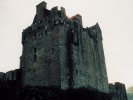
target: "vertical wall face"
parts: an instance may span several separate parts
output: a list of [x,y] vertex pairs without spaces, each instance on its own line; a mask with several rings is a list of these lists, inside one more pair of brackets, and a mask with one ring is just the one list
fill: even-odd
[[102,92],[108,92],[108,82],[106,70],[104,55],[103,50],[102,42],[102,38],[100,28],[96,25],[92,27],[84,30],[85,31],[79,31],[78,35],[77,35],[79,39],[79,45],[77,46],[73,45],[73,64],[74,68],[73,73],[74,86],[75,88],[82,87],[90,88],[98,90]]
[[[59,41],[59,36],[58,27],[55,27],[51,32],[48,28],[47,30],[43,28],[36,31],[31,31],[31,33],[25,31],[24,35],[26,35],[25,38],[25,43],[26,41],[28,42],[23,44],[23,45],[22,66],[21,66],[23,70],[23,79],[24,85],[39,86],[59,86],[60,84],[60,64],[59,59],[60,61],[59,52],[60,54]],[[42,23],[43,25],[43,22]]]
[[21,58],[21,66],[23,73],[23,77],[22,75],[23,81],[23,85],[26,86],[49,86],[60,87],[63,89],[69,88],[67,82],[68,84],[67,78],[68,76],[66,72],[67,69],[65,69],[67,65],[67,50],[66,46],[67,38],[67,32],[68,28],[64,26],[65,13],[65,9],[63,7],[59,12],[58,7],[56,7],[52,8],[51,11],[46,9],[46,3],[43,2],[37,6],[37,13],[31,26],[24,30],[22,40],[23,48],[23,52]]
[[[22,41],[23,47],[23,53],[21,59],[21,66],[23,73],[23,85],[25,86],[29,85],[30,86],[51,86],[60,87],[61,83],[61,78],[60,73],[61,75],[60,66],[60,50],[61,48],[60,43],[60,39],[61,31],[60,33],[61,28],[57,25],[56,26],[55,18],[58,18],[58,16],[52,16],[53,11],[47,11],[49,12],[47,16],[43,16],[43,19],[39,20],[38,20],[36,16],[32,25],[25,30],[24,29]],[[38,9],[41,9],[39,6]],[[37,13],[41,14],[38,12],[37,12]]]
[[61,74],[60,72],[61,78],[61,89],[68,89],[69,88],[68,81],[69,74],[67,73],[69,73],[68,69],[69,71],[68,66],[68,62],[69,64],[68,60],[67,55],[68,57],[67,44],[67,36],[68,28],[64,26],[60,25],[59,27],[60,33],[59,31],[60,35],[60,41],[59,39],[60,45],[60,47],[59,45],[60,49],[60,68]]

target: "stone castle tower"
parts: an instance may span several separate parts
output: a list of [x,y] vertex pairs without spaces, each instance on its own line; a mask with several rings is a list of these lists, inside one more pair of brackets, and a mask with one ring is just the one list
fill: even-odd
[[33,22],[32,25],[25,29],[22,34],[22,39],[23,51],[22,53],[20,66],[22,70],[22,80],[23,86],[41,86],[54,87],[58,87],[62,89],[74,88],[78,88],[82,87],[95,89],[102,92],[108,93],[108,82],[106,68],[103,48],[102,39],[102,33],[98,23],[95,25],[91,27],[87,28],[83,28],[82,23],[82,17],[78,14],[72,17],[73,18],[68,18],[66,15],[65,10],[62,6],[60,10],[58,10],[58,7],[55,7],[50,10],[47,9],[47,3],[43,2],[36,6],[37,11]]

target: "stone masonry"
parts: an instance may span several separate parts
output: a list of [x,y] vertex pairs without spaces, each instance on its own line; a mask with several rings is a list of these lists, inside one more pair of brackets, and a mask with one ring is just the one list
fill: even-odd
[[88,88],[95,89],[99,91],[107,93],[109,92],[107,75],[104,54],[102,40],[102,33],[98,23],[95,25],[91,27],[83,28],[82,23],[82,17],[78,14],[72,17],[73,18],[67,18],[65,10],[62,6],[60,11],[59,9],[58,11],[58,7],[55,7],[50,10],[47,9],[47,3],[43,2],[36,6],[36,11],[37,11],[33,22],[32,25],[25,29],[22,34],[22,38],[23,50],[21,58],[21,62],[20,66],[22,70],[22,80],[23,86],[39,86],[58,87],[62,89],[75,88],[79,88],[83,87]]
[[112,100],[128,100],[127,97],[125,85],[121,83],[117,82],[114,84],[109,84],[109,90],[112,96]]

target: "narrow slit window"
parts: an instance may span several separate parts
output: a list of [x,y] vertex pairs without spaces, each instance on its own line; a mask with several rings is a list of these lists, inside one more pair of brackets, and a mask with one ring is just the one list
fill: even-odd
[[37,50],[37,48],[34,48],[34,54],[36,54]]
[[34,51],[34,62],[38,61],[37,60],[37,48],[35,46]]
[[52,53],[54,53],[54,48],[52,48]]
[[34,62],[36,62],[37,58],[36,54],[35,56],[34,54]]
[[45,31],[45,36],[47,36],[47,31]]
[[33,40],[36,40],[36,35],[37,34],[33,35]]

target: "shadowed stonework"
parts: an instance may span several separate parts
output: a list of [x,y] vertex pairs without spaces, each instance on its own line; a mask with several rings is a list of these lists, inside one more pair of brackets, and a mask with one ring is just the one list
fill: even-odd
[[19,69],[5,73],[0,74],[1,93],[1,98],[5,98],[2,100],[70,100],[74,99],[81,100],[85,99],[92,100],[111,100],[111,95],[109,89],[107,74],[102,41],[102,33],[98,23],[91,27],[83,28],[82,23],[82,17],[78,14],[70,18],[67,17],[65,10],[62,6],[60,10],[58,10],[58,7],[55,7],[50,10],[47,9],[47,5],[45,2],[41,2],[40,4],[36,6],[36,14],[34,18],[33,23],[22,32],[22,44],[23,46],[22,55],[20,58],[20,69]]
[[21,66],[23,74],[23,79],[22,81],[24,86],[51,86],[58,87],[62,89],[75,88],[82,88],[80,87],[93,88],[99,90],[99,91],[108,93],[108,83],[105,63],[102,42],[102,37],[100,28],[98,24],[95,25],[89,28],[83,28],[82,23],[82,17],[79,15],[74,16],[71,18],[66,17],[65,9],[61,7],[61,10],[58,10],[58,7],[55,7],[50,10],[49,11],[46,7],[46,3],[42,2],[41,4],[37,5],[37,12],[35,16],[34,20],[31,26],[30,26],[23,31],[22,41],[23,47],[23,53],[21,57]]
[[111,89],[109,89],[112,96],[112,100],[127,100],[127,97],[125,85],[121,83],[117,82],[114,84],[109,84],[109,88]]

